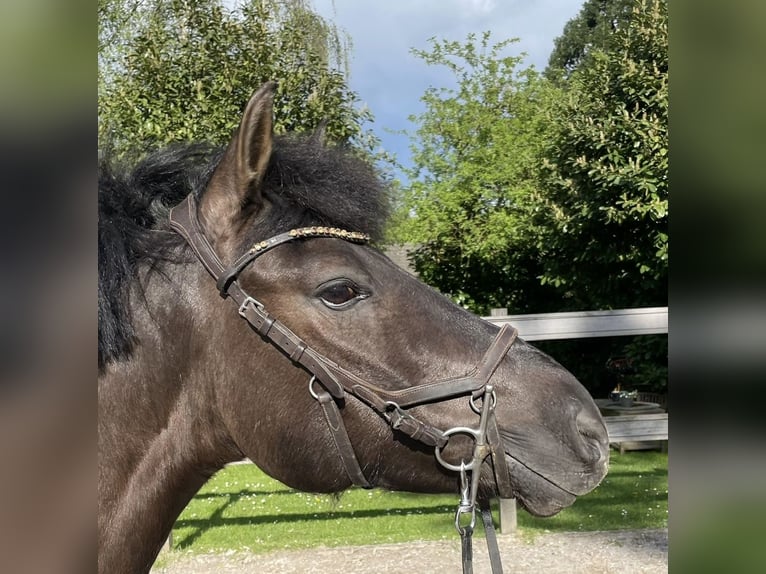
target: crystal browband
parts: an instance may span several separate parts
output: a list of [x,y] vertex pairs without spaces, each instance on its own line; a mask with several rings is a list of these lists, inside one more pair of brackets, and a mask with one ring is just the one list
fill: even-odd
[[322,227],[313,226],[293,229],[286,233],[266,241],[262,241],[253,245],[248,251],[249,254],[254,254],[281,243],[285,240],[285,235],[292,239],[314,237],[325,237],[342,239],[348,241],[358,243],[366,243],[372,238],[367,234],[358,232],[354,232],[338,228]]
[[306,227],[291,230],[287,233],[292,237],[317,236],[326,236],[361,242],[366,242],[370,240],[370,235],[363,233],[350,231],[338,228],[320,227]]

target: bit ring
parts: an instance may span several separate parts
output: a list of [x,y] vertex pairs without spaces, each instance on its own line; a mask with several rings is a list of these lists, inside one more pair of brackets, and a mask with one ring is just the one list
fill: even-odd
[[[459,472],[462,470],[474,470],[476,463],[476,459],[472,458],[470,462],[466,464],[465,461],[461,461],[460,465],[455,465],[448,462],[440,455],[443,447],[435,446],[435,456],[437,460],[442,466],[451,471]],[[477,430],[467,427],[455,427],[444,432],[443,435],[448,438],[455,434],[470,435],[476,443],[479,438],[479,433]],[[444,445],[446,447],[448,443]]]

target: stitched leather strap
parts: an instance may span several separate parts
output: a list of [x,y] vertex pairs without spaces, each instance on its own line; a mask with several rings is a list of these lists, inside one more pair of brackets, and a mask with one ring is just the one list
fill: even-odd
[[208,272],[215,278],[221,275],[224,271],[223,265],[202,231],[197,216],[197,205],[194,196],[190,194],[178,205],[171,209],[169,215],[170,227],[185,239]]
[[326,390],[312,391],[320,406],[339,456],[344,466],[346,473],[353,484],[365,488],[372,488],[360,467],[348,434],[345,428],[341,414],[333,397]]
[[371,402],[377,399],[386,402],[392,402],[403,408],[410,407],[425,403],[429,403],[475,392],[483,388],[495,372],[517,337],[517,330],[506,323],[502,328],[485,354],[479,366],[467,375],[424,384],[400,390],[390,391],[376,386],[345,373],[345,377],[354,382],[349,391],[367,402]]
[[510,478],[510,471],[505,457],[505,453],[498,427],[496,417],[492,416],[488,421],[487,430],[487,438],[490,449],[494,475],[499,497],[502,498],[513,498],[514,496]]
[[[333,397],[340,399],[345,397],[344,389],[332,371],[332,367],[302,340],[283,324],[272,317],[260,303],[250,297],[246,297],[239,305],[239,312],[257,332],[278,348],[295,363],[303,367],[317,378]],[[229,291],[230,296],[238,303],[235,287],[239,287],[237,283],[233,283]]]

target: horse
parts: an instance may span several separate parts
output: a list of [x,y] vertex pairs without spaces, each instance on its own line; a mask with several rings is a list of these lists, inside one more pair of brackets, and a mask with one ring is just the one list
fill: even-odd
[[427,493],[462,492],[463,500],[500,495],[515,497],[526,511],[539,516],[553,515],[596,487],[607,472],[608,439],[602,418],[591,396],[568,370],[506,328],[502,330],[472,314],[395,265],[379,249],[390,204],[386,187],[373,167],[350,148],[329,144],[321,134],[273,134],[274,83],[267,83],[253,94],[229,143],[223,147],[194,143],[174,145],[148,154],[133,166],[102,156],[99,161],[99,510],[98,572],[111,574],[148,572],[179,514],[200,487],[225,464],[247,457],[269,475],[297,490],[336,494],[354,485]]

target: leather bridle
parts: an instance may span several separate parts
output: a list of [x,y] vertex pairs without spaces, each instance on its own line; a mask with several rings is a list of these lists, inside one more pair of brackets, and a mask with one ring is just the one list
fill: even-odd
[[[501,329],[477,366],[467,375],[440,380],[397,390],[388,390],[364,380],[342,367],[314,349],[268,312],[262,303],[244,291],[237,276],[258,257],[280,245],[295,240],[322,237],[340,239],[355,243],[365,243],[370,240],[366,234],[327,227],[308,227],[291,230],[255,244],[228,268],[222,263],[207,239],[197,216],[197,204],[192,194],[169,212],[170,226],[186,240],[199,260],[214,279],[222,297],[232,299],[237,306],[239,314],[267,341],[279,349],[294,363],[311,373],[308,391],[319,403],[341,460],[352,483],[365,488],[372,488],[360,466],[345,428],[338,404],[343,402],[348,393],[375,411],[395,429],[426,445],[434,447],[437,460],[443,467],[461,474],[461,500],[455,518],[456,527],[463,540],[463,572],[470,572],[470,543],[474,525],[479,479],[482,464],[488,457],[492,460],[496,484],[501,498],[513,497],[510,476],[494,414],[496,400],[491,379],[517,337],[517,330],[507,324]],[[407,410],[413,407],[469,395],[470,407],[480,415],[479,428],[457,427],[442,431],[414,416]],[[442,451],[453,434],[469,435],[474,441],[472,460],[455,465],[443,460]],[[499,553],[493,556],[489,530],[487,535],[493,572],[500,572]],[[485,503],[481,508],[486,529],[492,525],[488,507]]]

